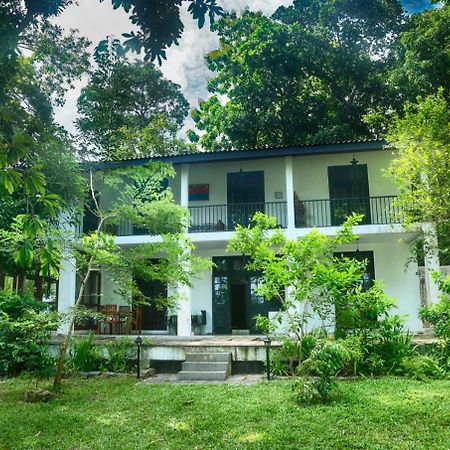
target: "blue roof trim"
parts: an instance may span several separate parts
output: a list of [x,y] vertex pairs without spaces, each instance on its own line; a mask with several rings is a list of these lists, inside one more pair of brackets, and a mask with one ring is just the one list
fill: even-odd
[[325,154],[346,153],[382,150],[387,143],[383,140],[364,141],[343,143],[310,145],[289,147],[256,149],[246,150],[235,150],[211,152],[205,152],[189,154],[166,156],[142,158],[89,164],[91,168],[99,170],[104,169],[111,169],[143,165],[151,161],[157,161],[175,164],[187,164],[220,161],[226,161],[246,159],[261,159],[285,156],[302,156],[320,154]]

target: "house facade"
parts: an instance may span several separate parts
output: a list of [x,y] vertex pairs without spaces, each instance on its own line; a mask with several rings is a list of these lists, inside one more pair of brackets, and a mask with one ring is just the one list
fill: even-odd
[[[258,314],[270,316],[280,306],[274,302],[268,302],[257,296],[258,273],[250,273],[245,269],[246,257],[228,252],[227,246],[237,224],[248,225],[254,213],[260,211],[277,218],[278,227],[283,229],[289,238],[300,238],[316,227],[326,235],[335,235],[345,217],[353,212],[364,213],[364,221],[353,230],[359,237],[358,241],[339,250],[346,255],[368,260],[368,266],[363,283],[370,284],[373,279],[380,281],[388,295],[398,300],[396,313],[407,316],[405,327],[414,332],[422,332],[423,326],[418,314],[420,303],[420,288],[417,263],[411,260],[410,245],[425,229],[426,240],[435,239],[432,225],[426,223],[408,230],[401,224],[395,200],[397,188],[383,173],[393,156],[382,141],[362,141],[345,143],[251,150],[239,150],[160,157],[153,159],[174,164],[177,176],[168,182],[177,203],[188,208],[191,216],[191,224],[187,233],[195,245],[195,254],[212,260],[213,268],[194,279],[191,287],[179,286],[178,292],[182,297],[176,311],[159,311],[149,306],[140,310],[142,333],[187,336],[202,334],[257,334],[254,317]],[[98,271],[87,288],[86,303],[96,308],[106,305],[126,306],[130,302],[118,296],[107,273]],[[58,310],[64,311],[74,304],[77,289],[75,269],[68,255],[63,265],[59,282]],[[128,247],[159,239],[145,234],[124,221],[117,227],[117,244]],[[425,261],[425,276],[429,302],[437,300],[437,288],[430,273],[440,267],[436,254],[427,254]],[[141,287],[148,293],[164,295],[167,289],[153,282]],[[149,162],[148,158],[111,163],[110,166],[138,165]]]

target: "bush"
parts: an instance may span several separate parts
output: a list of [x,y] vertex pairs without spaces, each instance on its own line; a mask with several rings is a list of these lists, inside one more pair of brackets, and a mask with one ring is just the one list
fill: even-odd
[[85,372],[102,370],[104,365],[105,360],[99,347],[95,346],[93,343],[94,334],[92,332],[85,338],[73,338],[70,350],[69,351],[70,358],[68,367],[74,371],[81,371]]
[[131,371],[134,365],[135,360],[135,356],[133,351],[134,347],[133,343],[127,339],[118,339],[111,342],[106,345],[108,353],[108,358],[105,364],[106,369],[114,372],[126,372]]
[[333,398],[336,393],[337,384],[334,378],[355,356],[352,349],[347,346],[345,341],[332,341],[324,339],[317,341],[309,356],[300,366],[300,372],[308,376],[304,379],[294,383],[294,388],[297,400],[300,404],[309,405],[319,403],[327,403]]
[[134,346],[132,342],[126,339],[119,339],[106,343],[107,354],[105,355],[101,348],[93,343],[94,333],[91,332],[87,337],[81,338],[73,338],[69,354],[70,358],[68,362],[68,367],[73,371],[89,372],[92,371],[100,371],[104,370],[114,372],[127,372],[133,369],[135,362],[135,356],[132,350]]
[[398,371],[399,374],[412,378],[420,380],[425,380],[430,378],[437,379],[445,378],[446,371],[442,368],[438,358],[431,356],[421,355],[417,354],[404,360]]
[[32,372],[43,375],[47,374],[54,368],[54,360],[48,355],[48,345],[49,333],[57,328],[59,322],[57,313],[48,312],[45,304],[37,301],[29,296],[21,296],[5,292],[0,292],[0,375],[16,375],[24,371]]
[[421,308],[419,312],[421,319],[430,323],[435,334],[439,339],[441,350],[441,363],[448,367],[450,355],[450,275],[445,278],[440,275],[436,275],[435,277],[438,281],[442,294],[439,303],[429,306]]

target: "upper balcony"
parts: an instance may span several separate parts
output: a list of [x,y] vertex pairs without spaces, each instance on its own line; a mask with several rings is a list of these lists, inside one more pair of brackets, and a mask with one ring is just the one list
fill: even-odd
[[[389,166],[393,154],[383,150],[382,146],[365,143],[361,148],[352,144],[342,144],[338,146],[325,146],[318,152],[316,147],[309,149],[289,149],[284,151],[224,152],[174,157],[172,162],[177,175],[168,182],[176,203],[188,209],[191,217],[189,232],[199,240],[229,239],[229,236],[217,236],[213,233],[232,232],[239,225],[248,226],[257,211],[277,218],[277,227],[291,230],[298,229],[297,235],[303,235],[307,229],[315,227],[330,228],[340,226],[347,216],[354,212],[364,215],[362,225],[377,226],[365,228],[363,232],[385,233],[402,227],[393,226],[401,222],[400,211],[395,201],[397,189],[393,182],[383,176],[383,169]],[[139,236],[148,241],[147,231],[134,228],[124,220],[114,231],[118,236]],[[114,201],[115,193],[100,189],[100,204],[107,205]],[[140,239],[129,239],[130,243],[141,241]]]
[[[388,225],[400,223],[400,209],[395,203],[396,196],[376,196],[374,197],[308,200],[294,203],[295,228],[329,227],[341,225],[347,216],[354,212],[364,215],[361,225]],[[260,203],[226,204],[216,205],[194,206],[189,207],[191,222],[189,229],[189,233],[208,232],[234,231],[237,225],[248,226],[256,212],[261,212],[277,218],[277,227],[286,229],[288,225],[287,210],[287,202],[264,202]],[[119,236],[141,235],[146,233],[141,229],[134,229],[130,222],[122,221],[119,226],[117,232]]]

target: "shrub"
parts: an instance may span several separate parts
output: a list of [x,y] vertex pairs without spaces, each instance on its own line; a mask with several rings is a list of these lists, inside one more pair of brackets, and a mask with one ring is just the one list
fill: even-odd
[[398,371],[398,373],[414,379],[423,380],[430,378],[440,379],[445,377],[445,370],[441,366],[438,358],[431,356],[415,354],[414,356],[404,359],[401,366]]
[[332,399],[336,392],[337,385],[334,377],[355,357],[353,350],[346,345],[345,341],[332,341],[325,339],[317,341],[309,356],[300,367],[300,372],[308,375],[305,379],[297,381],[294,385],[297,400],[300,404],[307,405],[318,403],[327,403]]
[[441,363],[447,366],[449,365],[450,351],[450,275],[445,278],[440,275],[435,275],[435,278],[438,280],[441,292],[440,300],[437,304],[421,308],[419,312],[421,319],[430,323],[434,332],[439,339],[441,350]]
[[104,364],[105,359],[102,354],[101,350],[93,344],[93,339],[94,335],[92,332],[85,338],[73,338],[69,354],[70,355],[69,366],[73,371],[84,371],[88,372],[102,369]]
[[127,339],[118,339],[110,342],[106,345],[108,353],[108,358],[104,366],[109,370],[115,372],[126,372],[131,370],[134,364],[135,359],[134,354],[132,351],[134,347],[133,343]]
[[57,328],[59,321],[57,313],[47,312],[47,307],[44,303],[36,301],[31,296],[21,296],[5,292],[0,292],[0,375],[16,375],[24,371],[32,372],[44,375],[51,371],[54,366],[54,361],[48,353],[49,332]]

